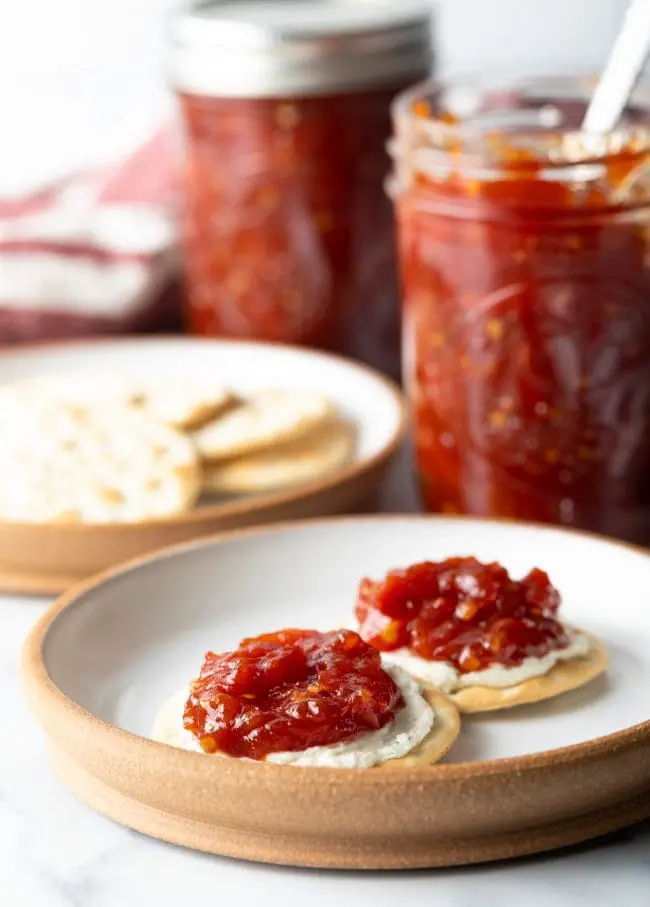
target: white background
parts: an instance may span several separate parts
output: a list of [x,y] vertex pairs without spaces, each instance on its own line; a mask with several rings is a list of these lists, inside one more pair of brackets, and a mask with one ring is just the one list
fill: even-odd
[[[183,0],[0,0],[0,193],[13,192],[101,154],[110,154],[159,118],[167,102],[164,86],[164,33],[166,16]],[[438,41],[440,52],[439,72],[447,73],[513,66],[542,72],[566,68],[598,67],[603,61],[628,0],[439,0]]]

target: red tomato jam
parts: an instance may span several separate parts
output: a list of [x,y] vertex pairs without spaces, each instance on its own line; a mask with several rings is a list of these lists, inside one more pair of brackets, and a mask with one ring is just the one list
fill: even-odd
[[278,99],[253,99],[181,96],[188,140],[185,193],[184,254],[188,325],[193,333],[302,344],[336,351],[364,361],[395,377],[399,375],[399,321],[393,213],[383,185],[390,166],[386,146],[390,131],[390,103],[397,89],[383,89],[335,95]]
[[[603,137],[600,147],[585,146],[577,131],[585,103],[553,105],[553,92],[563,95],[553,79],[547,94],[524,88],[510,94],[482,94],[474,122],[458,122],[444,109],[445,89],[402,98],[395,108],[397,135],[395,195],[403,283],[406,381],[412,403],[417,464],[425,503],[429,510],[522,518],[587,528],[639,542],[650,541],[650,131],[634,122],[649,122],[650,105],[630,111],[620,134]],[[549,131],[545,124],[555,112],[566,128]],[[481,117],[502,127],[490,132]]]
[[204,752],[261,760],[270,753],[282,751],[301,751],[314,746],[326,746],[350,739],[362,732],[376,730],[391,722],[404,703],[399,688],[381,666],[379,652],[363,641],[357,633],[345,630],[322,633],[315,631],[289,629],[244,640],[237,650],[220,654],[207,653],[198,679],[191,684],[191,693],[184,710],[184,726],[196,736]]
[[378,650],[389,651],[404,647],[425,660],[449,662],[462,673],[474,672],[497,664],[509,667],[519,665],[527,657],[542,657],[552,650],[566,647],[570,640],[556,616],[561,598],[544,571],[534,569],[520,581],[511,579],[506,569],[497,563],[483,564],[472,557],[455,557],[442,562],[423,562],[401,570],[392,570],[380,583],[365,579],[361,582],[355,612],[363,639]]

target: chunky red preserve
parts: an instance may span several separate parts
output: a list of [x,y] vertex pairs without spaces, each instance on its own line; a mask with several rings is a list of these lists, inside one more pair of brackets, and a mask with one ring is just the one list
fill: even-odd
[[386,146],[390,131],[390,102],[399,86],[325,96],[247,99],[180,95],[187,132],[184,232],[184,265],[189,327],[193,333],[268,340],[321,347],[361,359],[396,377],[399,373],[399,320],[393,213],[383,185],[390,166]]
[[261,760],[270,753],[282,751],[301,751],[313,746],[324,746],[351,739],[361,732],[376,730],[391,722],[404,703],[399,688],[381,666],[379,652],[361,639],[357,633],[345,630],[324,633],[308,630],[287,629],[243,640],[238,649],[221,654],[207,653],[198,679],[193,682],[184,712],[184,726],[197,737],[204,752]]
[[[425,503],[430,510],[524,518],[588,528],[640,542],[650,542],[650,250],[650,135],[646,126],[649,107],[630,115],[621,134],[608,136],[598,153],[583,145],[578,132],[519,126],[532,110],[554,108],[551,94],[494,96],[478,95],[483,105],[466,125],[440,112],[444,92],[424,94],[398,108],[396,120],[401,138],[395,194],[403,288],[406,380],[412,400],[417,465]],[[480,120],[492,107],[514,128],[485,132]],[[579,124],[585,105],[559,105],[566,124]]]
[[534,568],[521,580],[513,580],[504,567],[497,563],[482,564],[473,557],[455,557],[442,562],[425,562],[389,572],[382,581],[362,580],[355,609],[362,638],[379,650],[389,651],[405,647],[423,659],[449,662],[462,673],[477,671],[498,664],[510,667],[518,665],[527,657],[541,657],[553,650],[569,645],[567,633],[557,618],[560,596],[545,572]]

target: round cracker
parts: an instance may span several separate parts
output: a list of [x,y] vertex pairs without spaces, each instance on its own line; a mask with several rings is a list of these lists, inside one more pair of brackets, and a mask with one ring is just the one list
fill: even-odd
[[590,648],[586,655],[570,660],[557,662],[545,675],[528,679],[511,687],[499,688],[484,686],[468,686],[449,695],[461,713],[474,713],[498,710],[543,701],[581,687],[603,673],[608,667],[608,656],[605,647],[599,639],[591,634],[578,630],[590,640]]
[[205,425],[191,436],[201,458],[208,461],[232,458],[255,452],[259,452],[291,441],[307,434],[327,421],[332,415],[332,405],[324,395],[313,391],[287,390],[270,390],[253,395],[244,403]]
[[0,401],[0,468],[6,481],[0,483],[0,519],[20,522],[82,522],[101,523],[130,522],[168,517],[183,511],[195,501],[200,488],[200,469],[193,446],[184,435],[126,407],[100,407],[52,405],[52,400],[29,393],[3,397]]
[[318,480],[339,468],[349,459],[354,447],[354,432],[352,426],[340,420],[334,420],[319,427],[307,435],[274,449],[222,463],[208,464],[204,467],[203,482],[204,491],[222,494],[243,494],[276,490],[300,484],[307,484]]
[[0,401],[18,400],[27,402],[27,405],[48,407],[61,406],[89,406],[112,405],[124,399],[120,395],[121,380],[107,373],[44,373],[0,386]]
[[449,750],[459,735],[461,724],[458,709],[451,699],[438,690],[430,688],[423,688],[423,695],[434,712],[434,722],[430,732],[421,743],[406,755],[398,759],[392,759],[372,768],[371,770],[390,770],[430,765],[440,760]]
[[132,391],[128,393],[125,402],[163,423],[186,431],[194,430],[228,409],[234,402],[234,395],[224,387],[197,377],[184,377],[176,378],[159,376],[140,381],[134,381]]
[[148,376],[118,377],[104,373],[89,372],[58,375],[45,374],[3,386],[3,392],[33,395],[37,398],[48,399],[53,405],[122,406],[132,407],[167,425],[185,430],[195,429],[224,411],[232,405],[234,398],[231,392],[221,385],[205,376],[156,374]]

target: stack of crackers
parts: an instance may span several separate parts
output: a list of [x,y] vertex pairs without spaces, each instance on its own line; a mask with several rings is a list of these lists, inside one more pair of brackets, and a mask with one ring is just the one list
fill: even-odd
[[344,465],[354,453],[354,433],[325,395],[311,390],[269,390],[243,397],[206,379],[194,377],[119,379],[84,374],[80,376],[40,376],[0,387],[0,519],[19,522],[86,523],[120,523],[172,517],[193,507],[202,494],[231,496],[273,491],[317,481]]

